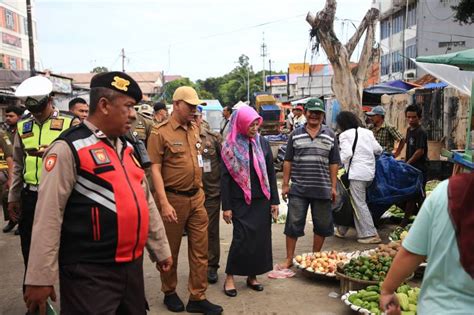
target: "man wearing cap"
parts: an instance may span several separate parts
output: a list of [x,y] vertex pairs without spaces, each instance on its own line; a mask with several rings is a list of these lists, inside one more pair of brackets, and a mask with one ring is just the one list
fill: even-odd
[[165,104],[161,102],[156,102],[153,108],[154,110],[153,119],[155,124],[158,124],[168,119],[168,113],[167,108]]
[[186,86],[177,88],[173,96],[173,112],[168,120],[154,127],[148,143],[153,179],[157,197],[157,203],[163,219],[173,258],[174,264],[170,273],[161,274],[162,290],[165,294],[164,303],[170,311],[181,312],[185,309],[182,301],[176,293],[177,279],[177,265],[179,250],[184,229],[188,232],[188,249],[190,273],[188,283],[188,289],[190,293],[189,301],[186,307],[186,312],[213,314],[218,314],[222,313],[222,307],[211,303],[206,299],[205,292],[207,288],[208,246],[208,216],[204,206],[205,196],[202,181],[202,170],[204,163],[202,155],[203,147],[199,134],[199,129],[193,122],[198,105],[204,104],[193,88]]
[[146,145],[153,126],[154,125],[152,117],[153,115],[151,106],[147,104],[141,104],[138,109],[136,117],[132,124],[131,133],[138,139],[144,142],[145,146]]
[[[320,99],[314,98],[309,100],[305,105],[306,124],[297,128],[291,133],[288,141],[283,170],[282,196],[283,200],[289,199],[287,219],[285,225],[287,258],[281,267],[288,268],[292,265],[297,239],[304,235],[304,230],[308,209],[310,205],[313,223],[313,252],[320,252],[326,236],[333,236],[334,230],[331,209],[331,201],[335,201],[336,193],[337,174],[340,162],[338,143],[334,132],[328,127],[322,124],[325,113],[324,104]],[[292,183],[289,187],[290,177]]]
[[205,207],[207,211],[209,221],[208,228],[208,271],[207,275],[209,283],[213,284],[217,282],[218,278],[217,271],[219,267],[220,254],[219,221],[221,205],[220,186],[221,140],[220,134],[211,131],[208,124],[203,120],[202,113],[202,107],[198,105],[198,109],[195,114],[195,122],[200,131],[200,136],[202,145],[203,165],[203,183],[205,195]]
[[385,152],[392,153],[394,149],[394,145],[395,141],[399,142],[396,150],[394,154],[395,158],[399,156],[405,144],[405,140],[399,131],[394,127],[390,125],[384,121],[385,111],[382,106],[375,106],[371,111],[366,113],[366,114],[374,125],[370,128],[374,134],[375,137],[384,150]]
[[293,130],[299,127],[304,125],[306,122],[306,118],[303,114],[304,108],[302,104],[298,104],[292,111],[292,115],[291,119],[289,119],[290,126],[290,130]]
[[134,155],[134,149],[123,136],[130,130],[136,114],[134,105],[142,99],[142,93],[137,83],[127,74],[120,72],[106,72],[95,75],[91,80],[90,101],[90,115],[82,124],[63,133],[46,151],[34,224],[32,244],[26,278],[25,302],[31,313],[38,307],[43,308],[49,296],[55,301],[54,285],[59,271],[61,314],[146,314],[146,304],[143,274],[143,254],[145,245],[159,272],[168,271],[172,263],[171,254],[162,221],[148,187],[144,172]]
[[42,162],[42,158],[46,148],[65,130],[74,124],[79,124],[79,120],[65,114],[54,108],[51,96],[53,86],[50,80],[42,76],[36,76],[27,79],[20,84],[14,95],[22,100],[31,114],[18,122],[17,131],[14,138],[13,155],[14,166],[11,185],[8,198],[8,208],[11,220],[18,221],[21,240],[21,247],[25,268],[27,267],[36,202],[38,197],[38,186],[40,181]]

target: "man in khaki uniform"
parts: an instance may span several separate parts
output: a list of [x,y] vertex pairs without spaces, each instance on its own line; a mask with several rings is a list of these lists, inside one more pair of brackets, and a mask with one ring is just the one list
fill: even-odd
[[8,193],[11,182],[13,167],[12,148],[12,144],[6,132],[0,131],[0,195],[2,199],[2,204],[5,222],[7,222],[6,226],[2,229],[3,233],[8,233],[16,226],[17,222],[10,218],[8,211]]
[[154,125],[153,120],[150,116],[152,116],[152,110],[151,106],[146,104],[140,105],[137,113],[136,118],[132,124],[132,128],[131,131],[134,136],[140,140],[144,142],[145,146],[147,143],[147,141],[152,129],[153,125]]
[[132,147],[123,137],[129,129],[136,113],[133,107],[142,97],[141,90],[132,78],[121,72],[109,72],[95,75],[91,80],[90,115],[82,124],[63,133],[46,151],[33,230],[32,244],[26,278],[25,302],[32,314],[38,306],[43,309],[48,297],[55,299],[54,284],[59,276],[62,314],[146,314],[146,304],[143,279],[143,254],[145,245],[158,270],[168,271],[172,263],[171,254],[162,221],[148,187],[144,173],[135,157]]
[[190,270],[188,285],[190,296],[186,311],[195,313],[218,314],[222,313],[222,307],[212,304],[206,299],[205,292],[207,288],[207,260],[208,240],[207,236],[208,218],[204,203],[205,196],[202,187],[202,173],[203,161],[201,153],[202,145],[199,134],[199,129],[192,123],[197,105],[203,104],[194,89],[190,87],[178,87],[173,96],[173,111],[171,117],[166,121],[154,127],[148,143],[148,149],[152,166],[152,174],[157,196],[157,202],[163,219],[173,258],[174,264],[170,273],[161,275],[162,285],[162,290],[165,294],[164,303],[170,311],[177,312],[184,311],[184,304],[176,293],[178,256],[184,228],[188,234],[188,250]]
[[202,145],[203,165],[203,183],[205,195],[205,207],[207,211],[209,220],[208,229],[208,283],[216,283],[218,279],[217,271],[219,267],[220,253],[219,223],[221,206],[220,189],[221,137],[219,133],[215,133],[209,129],[209,125],[202,119],[202,109],[199,105],[195,115],[195,122],[200,131],[200,136]]

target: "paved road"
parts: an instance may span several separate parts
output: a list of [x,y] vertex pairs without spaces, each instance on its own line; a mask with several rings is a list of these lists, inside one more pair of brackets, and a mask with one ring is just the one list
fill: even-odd
[[[339,292],[339,282],[332,282],[316,281],[305,277],[299,271],[294,278],[274,280],[263,275],[259,277],[266,289],[262,292],[255,292],[246,287],[244,277],[236,277],[238,296],[234,298],[226,297],[222,291],[225,266],[232,235],[232,227],[221,221],[221,266],[218,284],[210,285],[207,294],[210,301],[223,305],[226,314],[266,314],[353,314],[338,298],[332,298],[328,296],[331,292]],[[22,299],[21,286],[23,275],[23,265],[20,249],[19,238],[11,233],[7,234],[0,233],[0,315],[15,315],[24,314],[25,308]],[[146,293],[151,310],[148,314],[174,314],[167,311],[162,303],[163,295],[160,290],[160,280],[158,272],[148,258],[144,260]],[[355,231],[351,230],[348,235],[348,239],[328,238],[325,243],[323,250],[337,250],[350,251],[375,247],[360,244],[356,242]],[[187,242],[183,240],[178,270],[179,275],[177,292],[186,304],[188,296],[187,291],[188,266],[187,251]],[[273,226],[273,255],[274,263],[282,261],[285,256],[285,239],[283,233],[284,225],[277,224]],[[297,253],[310,252],[312,247],[312,225],[309,221],[305,228],[306,236],[300,239],[297,245]],[[387,236],[393,226],[385,225],[380,228],[379,232],[384,241],[388,242]],[[286,211],[286,205],[282,204],[281,210]]]

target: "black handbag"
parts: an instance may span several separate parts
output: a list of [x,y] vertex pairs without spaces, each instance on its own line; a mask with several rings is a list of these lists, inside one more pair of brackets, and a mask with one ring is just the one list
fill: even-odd
[[358,132],[356,127],[355,134],[355,139],[352,148],[352,155],[350,159],[347,171],[342,175],[341,175],[340,179],[342,183],[346,189],[349,189],[350,184],[349,177],[349,173],[351,164],[355,151],[358,139]]

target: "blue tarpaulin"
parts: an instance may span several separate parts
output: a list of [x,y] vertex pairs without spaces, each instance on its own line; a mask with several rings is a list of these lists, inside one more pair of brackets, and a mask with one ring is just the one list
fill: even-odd
[[422,182],[423,184],[422,174],[419,170],[408,164],[402,161],[398,161],[392,155],[382,154],[376,161],[376,170],[375,177],[371,185],[367,190],[367,201],[369,205],[391,205],[406,201],[413,196],[422,192]]
[[405,90],[410,90],[416,87],[418,87],[418,85],[411,84],[411,83],[400,80],[395,80],[393,81],[385,82],[384,84],[394,87],[401,88]]
[[424,85],[423,88],[428,89],[444,88],[448,86],[448,84],[444,82],[439,82],[437,83],[429,83]]

